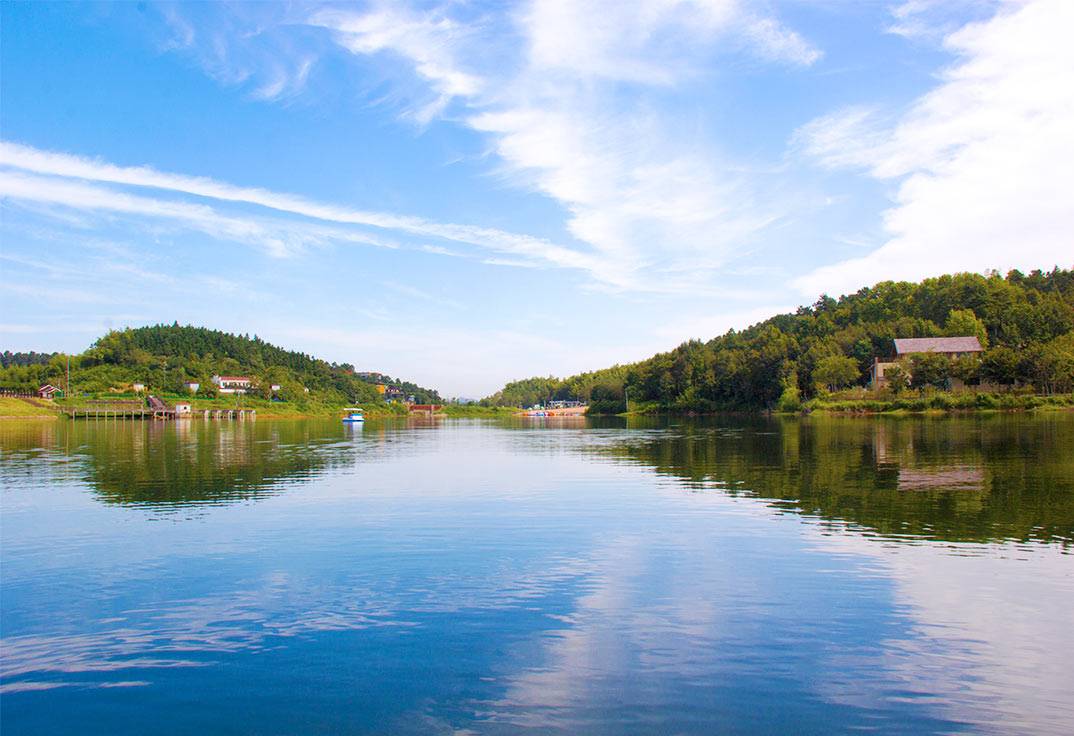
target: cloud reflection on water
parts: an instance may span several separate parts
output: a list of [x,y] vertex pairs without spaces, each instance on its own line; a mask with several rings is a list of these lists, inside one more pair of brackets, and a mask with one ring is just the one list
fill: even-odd
[[[502,731],[525,727],[564,731],[626,728],[660,719],[700,732],[716,718],[780,729],[779,715],[797,714],[803,724],[945,732],[965,726],[996,733],[1058,733],[1073,714],[1063,695],[1073,689],[1065,616],[1074,597],[1069,574],[1068,499],[1053,489],[1071,487],[1071,469],[1050,457],[1028,457],[1007,468],[1004,432],[1035,433],[1040,428],[1011,426],[988,441],[975,432],[938,434],[911,423],[886,428],[882,444],[860,424],[836,422],[834,426],[773,425],[542,429],[465,423],[358,438],[297,437],[256,434],[256,441],[287,453],[327,457],[315,471],[269,481],[275,490],[250,506],[220,506],[211,498],[187,499],[205,514],[154,528],[129,516],[132,505],[96,504],[115,523],[39,544],[65,544],[96,556],[101,541],[116,548],[101,561],[68,557],[84,580],[69,590],[74,599],[64,611],[27,555],[5,570],[5,604],[40,604],[50,617],[24,617],[4,625],[2,686],[9,695],[57,687],[149,687],[158,671],[214,668],[234,658],[305,649],[334,632],[369,639],[379,629],[391,646],[409,637],[428,637],[429,657],[468,631],[484,631],[497,645],[471,665],[482,678],[463,702],[426,698],[398,717],[407,723]],[[5,508],[29,519],[85,491],[83,468],[61,468],[51,497],[28,497],[26,483],[39,482],[39,458],[5,465]],[[5,518],[5,562],[24,552],[24,527]],[[217,457],[250,459],[250,445]],[[72,454],[93,453],[93,442],[79,442]],[[1022,518],[1002,517],[1015,499]],[[1025,542],[997,542],[1019,532]]]

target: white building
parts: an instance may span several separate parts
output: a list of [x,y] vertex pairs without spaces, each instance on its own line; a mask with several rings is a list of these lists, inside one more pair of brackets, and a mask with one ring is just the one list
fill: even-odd
[[192,393],[196,393],[200,387],[200,383],[191,381],[189,381],[184,383],[185,389]]
[[177,416],[191,415],[192,411],[192,404],[184,402],[174,403],[174,409]]
[[140,393],[145,391],[146,387],[144,383],[139,382],[135,382],[131,384],[132,390],[136,393]]
[[245,394],[252,386],[252,381],[249,377],[241,376],[226,376],[214,375],[211,380],[217,387],[218,393],[223,394]]

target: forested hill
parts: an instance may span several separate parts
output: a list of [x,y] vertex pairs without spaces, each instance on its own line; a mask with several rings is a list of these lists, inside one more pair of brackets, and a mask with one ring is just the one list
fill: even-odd
[[622,410],[626,392],[631,400],[670,410],[700,411],[775,407],[782,398],[790,404],[823,392],[825,387],[865,385],[874,356],[894,356],[894,338],[939,336],[978,335],[987,349],[979,362],[933,365],[915,375],[915,382],[941,383],[950,373],[971,383],[980,379],[999,384],[1031,385],[1043,391],[1074,391],[1074,271],[1057,269],[1048,273],[1012,271],[1007,275],[952,274],[918,283],[884,282],[838,299],[822,295],[815,304],[706,341],[690,341],[644,361],[565,378],[533,378],[511,383],[483,402],[496,405],[526,406],[551,399],[588,399],[597,409]]
[[[265,393],[272,384],[279,384],[281,398],[298,400],[309,395],[322,402],[376,401],[379,397],[374,384],[356,374],[352,365],[327,362],[299,352],[289,351],[248,335],[236,335],[200,327],[181,326],[176,323],[113,331],[100,338],[85,352],[71,358],[72,386],[79,391],[102,392],[127,386],[136,381],[145,383],[151,391],[179,393],[187,380],[201,383],[201,392],[212,392],[212,375],[247,375],[254,378]],[[21,390],[33,390],[43,383],[59,384],[66,369],[66,356],[56,354],[43,362],[13,361],[0,372],[0,387]],[[422,403],[440,402],[438,393],[409,382],[392,380],[393,384]]]

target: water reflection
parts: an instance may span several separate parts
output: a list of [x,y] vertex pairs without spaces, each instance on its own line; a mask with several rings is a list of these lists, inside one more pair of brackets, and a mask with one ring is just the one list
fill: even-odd
[[888,538],[975,542],[1013,540],[1071,543],[1074,536],[1074,437],[1069,414],[1050,416],[996,416],[934,419],[908,418],[834,418],[733,420],[720,424],[684,423],[611,445],[595,443],[592,451],[649,466],[659,473],[679,478],[690,488],[767,499],[776,507],[810,516],[857,525]]
[[[183,733],[243,728],[256,733],[514,733],[528,728],[541,733],[834,733],[867,729],[890,733],[1065,733],[1073,717],[1070,628],[1074,416],[921,420],[734,419],[698,422],[590,422],[565,426],[486,422],[370,426],[353,433],[333,422],[192,423],[188,427],[65,423],[0,432],[4,562],[0,680],[4,733]],[[159,514],[186,506],[198,508],[194,515]]]
[[367,428],[353,428],[333,420],[283,421],[214,421],[195,419],[175,422],[110,420],[106,421],[15,422],[0,426],[0,457],[4,459],[3,473],[10,477],[33,472],[42,480],[85,480],[103,502],[161,509],[255,500],[361,460],[375,462],[389,452],[407,451],[406,423],[373,423]]
[[[511,428],[505,437],[513,450],[555,458],[565,452],[580,452],[641,464],[683,482],[687,488],[766,499],[782,510],[860,526],[886,538],[917,538],[960,542],[1004,540],[1074,541],[1074,495],[1062,490],[1074,482],[1074,439],[1069,431],[1070,416],[1032,418],[1007,416],[933,419],[731,419],[685,422],[634,421],[626,433],[619,419],[564,423],[513,422],[480,424],[488,429]],[[256,500],[329,472],[345,471],[358,462],[381,462],[394,455],[425,452],[436,447],[432,438],[458,427],[460,423],[372,423],[358,430],[333,421],[192,422],[49,422],[15,423],[0,427],[0,449],[5,475],[36,474],[42,480],[85,480],[105,503],[162,508]]]

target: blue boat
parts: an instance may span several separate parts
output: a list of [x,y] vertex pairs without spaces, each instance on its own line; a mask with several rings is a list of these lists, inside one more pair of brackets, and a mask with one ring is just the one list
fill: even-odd
[[343,417],[342,421],[345,423],[357,423],[365,421],[363,410],[359,408],[349,408],[345,410],[350,412],[348,415]]

